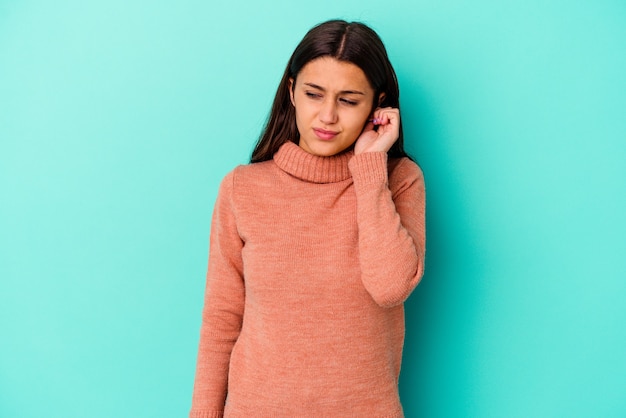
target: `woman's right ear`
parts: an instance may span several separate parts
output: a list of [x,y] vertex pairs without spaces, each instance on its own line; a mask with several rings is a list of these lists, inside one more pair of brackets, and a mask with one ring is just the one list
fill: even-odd
[[294,84],[295,80],[291,77],[290,79],[289,77],[289,84],[288,86],[290,98],[292,104],[295,108],[294,93],[294,89],[295,85]]

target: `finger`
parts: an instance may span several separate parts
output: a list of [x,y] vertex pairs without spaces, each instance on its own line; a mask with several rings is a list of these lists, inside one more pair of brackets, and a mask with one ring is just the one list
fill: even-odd
[[389,116],[387,112],[386,111],[382,111],[378,119],[379,119],[380,125],[386,126],[389,122]]
[[371,121],[376,125],[381,125],[382,117],[381,119],[382,113],[380,108],[378,108],[373,112]]
[[372,122],[376,125],[385,125],[399,121],[399,109],[390,107],[385,108],[377,108],[373,113],[373,117]]
[[387,125],[389,122],[389,114],[393,109],[389,107],[386,107],[381,109],[377,109],[377,118],[380,122],[381,125]]
[[363,129],[363,132],[374,130],[375,125],[377,120],[375,118],[373,119],[369,119],[365,125]]
[[372,111],[371,118],[367,121],[373,123],[374,125],[378,125],[379,123],[380,108],[376,108],[373,112]]
[[391,108],[387,108],[382,112],[381,119],[383,120],[385,125],[388,124],[397,124],[399,120],[399,113],[398,109]]

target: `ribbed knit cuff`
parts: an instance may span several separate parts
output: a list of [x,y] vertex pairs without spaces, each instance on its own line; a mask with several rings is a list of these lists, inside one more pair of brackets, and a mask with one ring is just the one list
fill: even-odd
[[355,182],[364,182],[368,183],[375,182],[387,182],[388,178],[387,165],[387,152],[365,152],[352,157],[348,164],[349,169]]
[[191,411],[189,415],[189,418],[223,418],[223,411],[207,410],[197,410],[195,411]]

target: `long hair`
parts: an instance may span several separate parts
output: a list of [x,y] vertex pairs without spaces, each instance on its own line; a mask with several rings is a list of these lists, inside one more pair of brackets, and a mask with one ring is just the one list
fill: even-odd
[[[294,51],[287,65],[277,90],[269,117],[251,156],[252,163],[270,160],[281,145],[288,141],[299,143],[299,134],[296,123],[295,110],[290,100],[289,83],[290,78],[296,79],[302,68],[311,61],[321,57],[331,57],[341,61],[354,64],[362,70],[374,90],[374,101],[372,105],[372,112],[377,107],[390,107],[399,108],[399,88],[395,72],[390,62],[385,48],[379,36],[370,28],[363,23],[338,20],[330,20],[314,27],[306,34]],[[400,121],[399,137],[388,152],[389,157],[402,157],[407,155],[404,150],[402,125]],[[384,92],[384,98],[379,104],[376,99]]]

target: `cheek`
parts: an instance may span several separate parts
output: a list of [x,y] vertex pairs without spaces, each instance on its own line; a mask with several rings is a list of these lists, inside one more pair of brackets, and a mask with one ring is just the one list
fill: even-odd
[[295,107],[295,121],[297,130],[300,135],[301,135],[303,131],[305,131],[307,126],[311,124],[310,119],[301,107],[297,107],[296,109]]
[[311,106],[306,103],[302,103],[305,101],[301,98],[297,98],[300,100],[296,100],[296,104],[294,107],[297,122],[298,120],[303,122],[309,119],[311,119],[312,115],[312,111]]
[[353,142],[359,137],[363,130],[368,119],[364,119],[361,117],[356,117],[351,120],[349,126],[344,126],[345,131],[346,135],[346,141]]
[[365,126],[369,117],[369,113],[368,113],[361,111],[360,112],[356,112],[352,116],[350,121],[351,129],[352,130],[361,132]]

